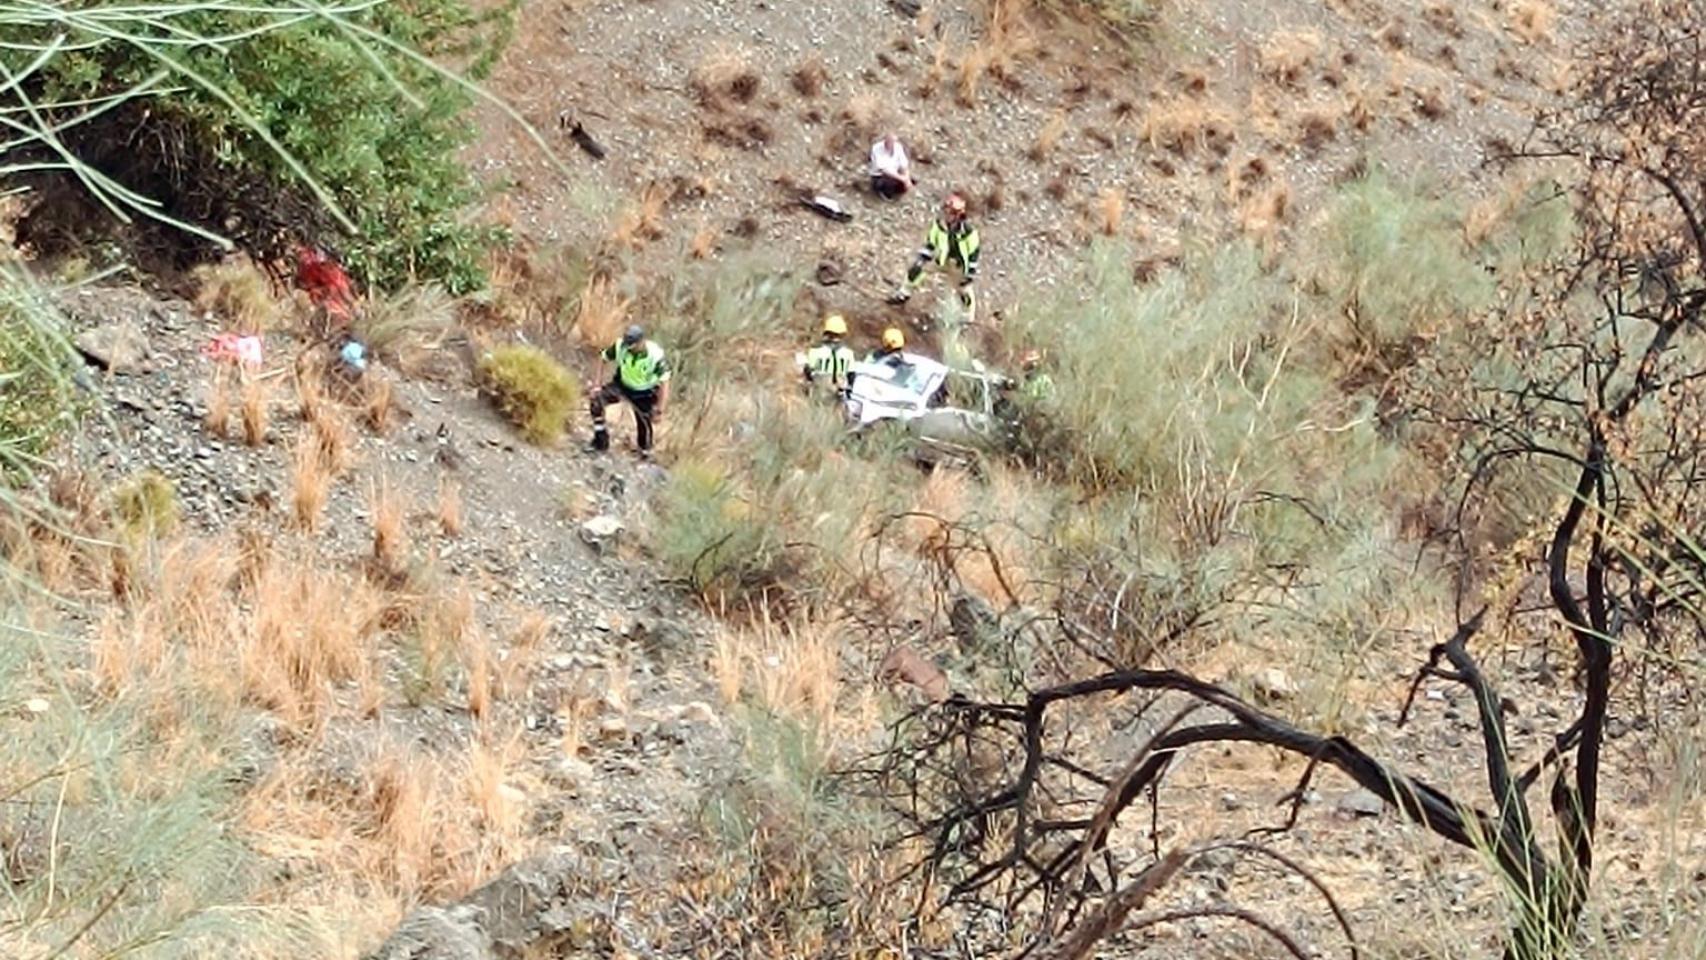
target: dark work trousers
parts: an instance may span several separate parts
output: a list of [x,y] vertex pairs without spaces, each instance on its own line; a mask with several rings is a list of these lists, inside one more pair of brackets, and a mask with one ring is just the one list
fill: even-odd
[[634,410],[638,450],[645,452],[651,451],[653,440],[653,413],[657,398],[656,389],[640,391],[631,390],[614,379],[591,397],[590,410],[594,428],[593,445],[596,450],[607,450],[609,446],[609,436],[604,412],[609,405],[625,400]]
[[884,199],[897,199],[906,193],[908,189],[908,184],[901,180],[881,174],[873,174],[871,178],[872,190]]

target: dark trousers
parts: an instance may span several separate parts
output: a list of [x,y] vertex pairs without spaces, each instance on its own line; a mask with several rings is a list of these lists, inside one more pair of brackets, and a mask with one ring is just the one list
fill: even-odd
[[895,199],[907,193],[908,186],[904,181],[884,175],[873,174],[871,178],[872,190],[884,199]]
[[653,443],[653,412],[657,397],[656,390],[634,391],[614,380],[602,387],[590,400],[590,411],[594,427],[593,444],[597,450],[606,450],[609,446],[609,436],[604,412],[608,406],[625,400],[634,410],[638,448],[642,451],[650,451]]

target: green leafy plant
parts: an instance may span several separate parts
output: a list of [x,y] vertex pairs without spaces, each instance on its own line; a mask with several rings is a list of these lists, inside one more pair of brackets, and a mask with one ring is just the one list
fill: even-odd
[[[0,147],[0,175],[57,171],[71,175],[120,218],[149,217],[210,237],[234,221],[250,245],[276,244],[281,230],[327,241],[334,223],[350,238],[346,258],[372,283],[389,289],[413,277],[438,278],[454,293],[483,284],[483,257],[498,233],[465,217],[476,190],[456,154],[474,135],[464,115],[476,94],[471,82],[485,73],[509,32],[510,6],[481,12],[462,0],[325,6],[304,2],[257,8],[213,6],[178,0],[139,4],[43,5],[0,11],[0,30],[12,43],[0,56],[8,77],[0,99],[33,122]],[[140,126],[156,147],[140,154],[128,148]],[[438,63],[461,64],[461,74]]]
[[544,351],[529,345],[515,344],[495,348],[482,357],[478,366],[478,374],[482,387],[529,442],[542,445],[554,443],[562,436],[568,416],[580,399],[580,386],[569,371]]

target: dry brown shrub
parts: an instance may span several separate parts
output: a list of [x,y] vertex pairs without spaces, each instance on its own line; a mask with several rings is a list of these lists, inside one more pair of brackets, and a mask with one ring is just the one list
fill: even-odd
[[1273,185],[1252,197],[1242,206],[1240,213],[1240,225],[1245,232],[1258,237],[1267,237],[1283,224],[1290,210],[1292,195],[1289,185],[1282,182]]
[[696,229],[690,240],[688,250],[689,255],[692,259],[701,260],[707,259],[716,252],[719,233],[709,223],[701,222]]
[[590,279],[579,298],[572,329],[582,346],[593,349],[602,349],[615,342],[624,328],[633,300],[621,295],[614,280],[607,275],[598,275]]
[[969,108],[976,105],[982,78],[989,67],[990,53],[986,47],[976,47],[964,52],[958,65],[955,92],[956,103],[963,108]]
[[790,82],[794,90],[802,97],[814,98],[820,95],[828,78],[828,72],[821,58],[815,56],[798,65],[790,76]]
[[259,447],[265,442],[269,423],[271,389],[266,380],[258,376],[251,376],[245,379],[242,390],[242,421],[244,442],[251,447]]
[[1146,116],[1143,136],[1154,148],[1171,150],[1181,154],[1204,148],[1220,153],[1225,153],[1236,138],[1231,113],[1219,106],[1182,98],[1175,98],[1155,104]]
[[722,110],[733,105],[751,103],[761,86],[761,77],[744,52],[733,48],[719,47],[708,54],[693,68],[689,83],[702,104],[709,109]]
[[1034,162],[1041,162],[1051,155],[1058,146],[1067,128],[1067,114],[1061,110],[1055,110],[1040,129],[1035,140],[1027,152],[1027,156]]
[[229,436],[231,413],[231,385],[227,367],[220,365],[215,370],[209,383],[207,408],[204,424],[207,430],[215,436],[223,439]]
[[1517,0],[1510,6],[1511,28],[1524,42],[1532,44],[1548,43],[1552,38],[1557,18],[1556,10],[1548,0]]
[[1122,223],[1126,200],[1124,190],[1111,186],[1103,188],[1099,193],[1096,204],[1097,228],[1104,236],[1116,236]]
[[318,439],[314,435],[306,434],[299,438],[293,453],[291,476],[292,481],[291,500],[293,520],[298,529],[308,532],[317,531],[320,518],[328,498],[333,477],[324,460]]
[[378,434],[384,434],[389,427],[394,406],[393,388],[390,380],[381,375],[378,370],[369,370],[363,381],[362,395],[363,399],[362,419],[369,429]]
[[636,201],[623,209],[618,215],[609,237],[611,243],[620,248],[638,250],[662,236],[662,216],[669,197],[669,188],[660,182],[651,182],[644,187]]
[[272,284],[268,277],[247,256],[238,256],[221,262],[196,268],[190,276],[196,285],[194,304],[198,310],[215,315],[225,328],[247,335],[261,334],[271,329],[282,313],[282,305],[275,296]]
[[914,91],[916,98],[928,100],[933,97],[947,75],[948,67],[948,48],[945,41],[938,41],[933,53],[931,65]]
[[321,405],[319,414],[311,421],[311,432],[316,443],[324,470],[334,479],[347,473],[354,461],[352,430],[346,417],[330,405]]
[[1263,75],[1284,86],[1296,86],[1310,67],[1318,62],[1323,50],[1323,40],[1320,34],[1314,31],[1288,31],[1276,32],[1265,40],[1260,51],[1260,64]]
[[464,529],[464,506],[460,486],[455,480],[441,476],[438,484],[436,513],[440,530],[447,537],[459,537]]
[[386,478],[382,477],[369,489],[368,506],[373,533],[372,546],[372,558],[379,571],[388,575],[397,575],[405,569],[409,550],[405,502]]
[[1312,106],[1301,111],[1297,118],[1298,142],[1307,150],[1316,151],[1336,138],[1339,115],[1338,111],[1326,106]]

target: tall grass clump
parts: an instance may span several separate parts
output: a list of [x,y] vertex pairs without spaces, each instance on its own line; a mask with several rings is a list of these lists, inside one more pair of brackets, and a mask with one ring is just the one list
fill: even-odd
[[1332,204],[1321,243],[1327,259],[1321,269],[1321,280],[1329,297],[1341,306],[1349,328],[1346,332],[1357,347],[1379,351],[1400,345],[1442,321],[1489,305],[1494,291],[1494,280],[1477,261],[1464,236],[1461,215],[1447,203],[1375,170],[1347,185]]
[[30,476],[55,439],[73,423],[79,406],[73,373],[79,361],[66,335],[66,324],[51,303],[47,291],[16,266],[0,261],[0,506],[7,506],[7,486]]
[[580,398],[580,386],[568,370],[541,349],[526,344],[513,344],[493,348],[479,361],[478,374],[482,388],[529,442],[544,445],[555,443],[563,434],[568,417],[577,406]]

